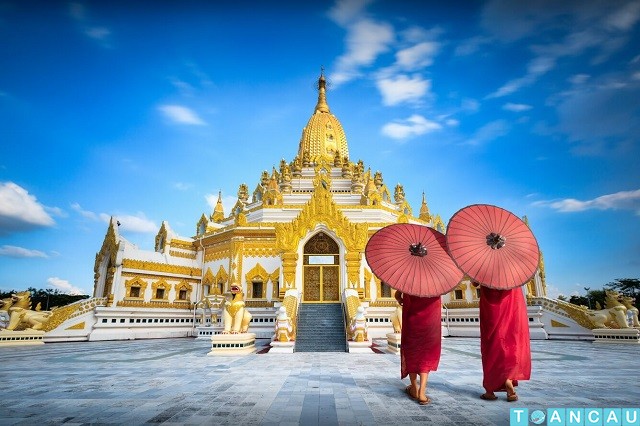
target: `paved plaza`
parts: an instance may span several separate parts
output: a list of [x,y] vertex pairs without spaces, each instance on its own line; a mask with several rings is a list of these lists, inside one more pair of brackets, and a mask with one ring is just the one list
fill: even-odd
[[[0,348],[0,379],[3,389],[0,405],[0,425],[84,424],[251,425],[401,425],[421,423],[440,425],[509,425],[509,408],[545,409],[552,407],[640,407],[640,346],[566,341],[532,341],[533,372],[531,381],[522,382],[518,390],[520,401],[507,403],[503,393],[498,401],[480,400],[482,377],[478,338],[444,338],[439,370],[431,374],[428,387],[431,404],[421,407],[402,392],[409,380],[400,381],[400,358],[395,354],[304,353],[284,354],[258,353],[242,356],[208,356],[210,341],[203,339],[174,339],[44,344],[40,346]],[[384,341],[379,341],[380,348],[384,349]]]

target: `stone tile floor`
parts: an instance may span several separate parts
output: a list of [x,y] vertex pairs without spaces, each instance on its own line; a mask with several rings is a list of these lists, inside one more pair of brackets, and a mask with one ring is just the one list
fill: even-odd
[[[44,344],[40,346],[0,348],[0,382],[3,388],[0,404],[0,425],[166,424],[173,425],[400,425],[423,423],[442,425],[509,425],[509,408],[545,409],[552,407],[640,407],[640,346],[566,341],[532,341],[533,372],[531,381],[521,382],[518,402],[508,404],[503,393],[498,401],[480,400],[482,377],[478,338],[444,338],[439,370],[430,375],[428,391],[433,403],[423,407],[406,397],[403,391],[409,380],[400,381],[399,356],[394,354],[304,353],[284,354],[258,353],[242,356],[207,356],[211,342],[206,339],[175,339]],[[384,340],[375,342],[384,350]]]

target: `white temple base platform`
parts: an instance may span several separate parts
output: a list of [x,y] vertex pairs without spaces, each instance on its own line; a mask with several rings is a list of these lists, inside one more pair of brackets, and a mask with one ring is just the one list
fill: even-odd
[[40,345],[44,344],[44,339],[45,331],[33,330],[12,331],[10,330],[0,330],[0,346],[13,346],[36,345]]
[[295,341],[283,342],[275,341],[271,341],[270,344],[271,348],[269,349],[269,353],[294,353]]
[[593,329],[592,331],[595,339],[593,343],[612,343],[635,344],[640,344],[640,330],[633,328],[629,328],[625,329]]
[[212,348],[208,355],[244,355],[252,353],[256,350],[255,341],[256,336],[255,333],[240,333],[238,334],[219,334],[211,336]]
[[401,334],[399,333],[389,333],[385,336],[387,337],[387,352],[392,353],[398,354],[400,353],[401,341]]
[[351,353],[373,353],[372,345],[372,341],[368,340],[363,342],[348,341],[348,352]]

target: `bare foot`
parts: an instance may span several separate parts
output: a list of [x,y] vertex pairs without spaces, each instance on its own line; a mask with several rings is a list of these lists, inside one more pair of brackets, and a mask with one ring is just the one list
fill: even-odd
[[518,397],[516,393],[511,379],[507,379],[505,382],[505,387],[507,394],[507,401],[511,402],[519,400],[518,399]]

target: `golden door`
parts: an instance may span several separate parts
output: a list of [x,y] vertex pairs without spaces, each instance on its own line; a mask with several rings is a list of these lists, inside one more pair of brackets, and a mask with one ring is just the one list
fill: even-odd
[[340,302],[339,264],[339,249],[337,243],[324,233],[320,232],[309,240],[305,246],[304,250],[303,269],[303,302]]

